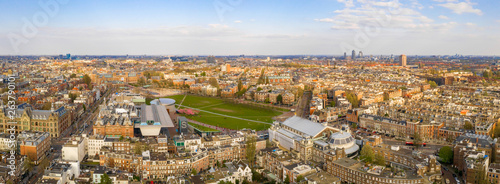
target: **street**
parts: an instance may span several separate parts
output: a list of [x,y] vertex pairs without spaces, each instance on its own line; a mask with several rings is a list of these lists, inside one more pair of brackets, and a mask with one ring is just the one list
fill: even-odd
[[[69,139],[72,133],[80,133],[80,131],[85,126],[85,122],[88,126],[81,133],[85,133],[89,135],[92,131],[93,123],[89,122],[95,120],[99,112],[98,108],[100,104],[105,103],[103,102],[104,98],[109,99],[110,94],[114,92],[114,88],[111,88],[96,102],[91,105],[75,122],[62,133],[60,137],[52,139],[51,147],[53,150],[48,154],[47,159],[51,162],[56,159],[61,157],[61,151],[62,147]],[[25,178],[22,182],[23,183],[36,184],[41,177],[42,179],[45,170],[39,170],[39,166],[34,166],[32,172],[36,174],[29,178]]]

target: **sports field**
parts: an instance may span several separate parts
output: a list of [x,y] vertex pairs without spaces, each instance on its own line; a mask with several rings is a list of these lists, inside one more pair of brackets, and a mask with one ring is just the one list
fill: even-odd
[[[187,95],[182,104],[182,105],[188,107],[180,107],[184,108],[190,107],[202,110],[197,115],[191,116],[187,116],[187,118],[200,122],[221,127],[232,129],[239,129],[248,128],[258,130],[264,130],[270,127],[270,125],[256,122],[248,121],[249,120],[254,120],[264,122],[272,123],[272,117],[277,116],[282,114],[282,112],[274,110],[264,109],[242,104],[235,104],[223,101],[223,100],[215,98],[198,96],[191,95]],[[165,97],[176,100],[176,104],[180,104],[185,95],[176,95]],[[216,114],[209,113],[209,112],[218,113]],[[230,117],[223,116],[225,115],[230,116]],[[203,112],[204,111],[210,111],[208,112]],[[241,118],[243,119],[236,119]]]

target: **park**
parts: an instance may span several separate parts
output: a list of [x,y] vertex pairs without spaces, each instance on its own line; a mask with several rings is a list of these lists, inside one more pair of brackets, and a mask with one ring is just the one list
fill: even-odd
[[273,117],[280,115],[284,112],[267,108],[262,108],[250,105],[233,103],[234,102],[216,98],[191,95],[176,95],[166,97],[176,100],[176,105],[182,105],[177,107],[179,109],[190,108],[199,111],[197,115],[187,115],[186,117],[192,120],[216,126],[236,130],[247,128],[257,130],[263,130],[268,129],[273,121]]

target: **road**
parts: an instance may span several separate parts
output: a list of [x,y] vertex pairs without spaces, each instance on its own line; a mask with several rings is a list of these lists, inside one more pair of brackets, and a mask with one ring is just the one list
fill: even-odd
[[[90,120],[94,119],[98,113],[96,110],[103,101],[105,98],[109,99],[110,94],[114,92],[114,88],[111,88],[107,90],[107,91],[98,101],[94,103],[88,108],[86,110],[80,117],[79,119],[63,132],[62,137],[66,137],[70,136],[67,134],[75,133],[75,127],[79,127],[80,130],[83,126],[85,122],[86,123],[91,127],[91,125]],[[90,115],[88,114],[91,113]]]
[[310,113],[310,104],[309,104],[312,98],[312,92],[310,91],[305,91],[302,96],[298,105],[297,106],[297,111],[296,109],[297,115],[298,116],[304,118],[308,118],[308,117]]
[[455,176],[459,176],[455,173],[454,173],[452,168],[450,167],[448,167],[444,165],[442,165],[443,178],[445,181],[447,178],[450,182],[450,184],[455,184],[457,183],[455,177],[452,175],[455,174]]
[[[61,152],[62,146],[67,142],[71,133],[75,133],[75,127],[78,132],[83,127],[86,122],[88,125],[87,129],[84,132],[88,134],[91,132],[93,124],[89,122],[97,117],[99,110],[98,111],[99,104],[103,103],[104,98],[109,99],[110,94],[114,93],[114,88],[110,88],[100,99],[100,100],[93,104],[79,117],[75,123],[74,123],[64,131],[60,137],[52,139],[51,149],[53,147],[54,152],[49,153],[48,157],[49,161],[51,161],[61,156]],[[27,183],[34,184],[41,178],[43,177],[44,171],[37,171],[39,166],[35,166],[34,170],[37,174],[29,178],[29,182],[28,180]]]

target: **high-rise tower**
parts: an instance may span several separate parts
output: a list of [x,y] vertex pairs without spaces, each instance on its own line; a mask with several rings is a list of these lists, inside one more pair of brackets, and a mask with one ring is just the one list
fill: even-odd
[[402,66],[406,66],[407,64],[407,59],[406,55],[402,54],[404,55],[401,55],[399,58],[401,67]]

